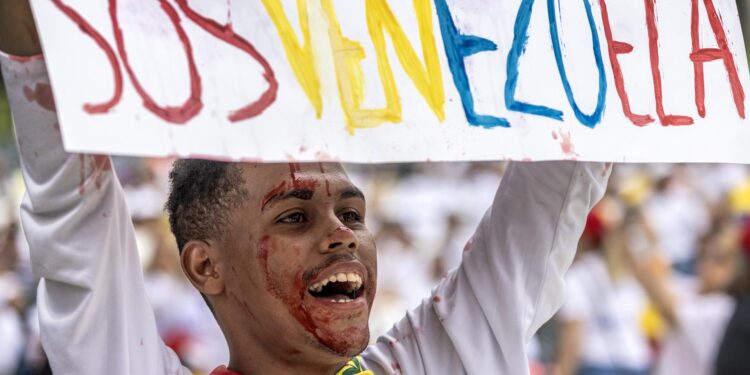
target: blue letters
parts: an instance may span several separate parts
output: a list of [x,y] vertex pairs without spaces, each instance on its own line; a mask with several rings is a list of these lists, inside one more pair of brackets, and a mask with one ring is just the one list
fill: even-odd
[[576,102],[567,75],[563,60],[560,43],[557,24],[557,19],[555,11],[555,0],[547,0],[548,11],[552,43],[557,65],[568,101],[573,109],[576,117],[582,124],[590,128],[594,128],[601,120],[605,107],[605,103],[607,88],[607,83],[598,35],[592,13],[591,6],[588,0],[583,0],[585,7],[593,41],[593,50],[599,77],[599,88],[597,101],[597,105],[593,114],[589,115],[583,113]]
[[507,74],[505,88],[505,100],[507,108],[514,111],[547,117],[561,121],[563,120],[563,114],[561,111],[544,106],[525,103],[516,100],[515,96],[517,88],[519,69],[519,63],[520,57],[524,54],[528,38],[528,31],[532,8],[535,0],[523,0],[519,9],[514,27],[514,40],[508,55],[507,62]]
[[444,46],[455,86],[461,98],[467,121],[472,125],[488,128],[499,127],[510,127],[509,123],[506,119],[487,115],[480,115],[476,113],[474,99],[471,90],[464,60],[467,57],[481,52],[498,50],[495,43],[480,37],[460,34],[453,19],[448,6],[446,0],[435,0],[436,9],[440,24]]

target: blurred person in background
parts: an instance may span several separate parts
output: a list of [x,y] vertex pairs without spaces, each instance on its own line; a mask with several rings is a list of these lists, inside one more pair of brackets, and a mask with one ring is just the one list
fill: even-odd
[[[668,277],[653,272],[653,268],[633,255],[629,257],[636,275],[661,315],[666,326],[666,331],[660,343],[655,375],[677,375],[684,374],[707,375],[711,374],[719,343],[735,304],[727,292],[737,274],[738,248],[738,240],[737,229],[732,220],[717,219],[708,233],[700,241],[695,270],[697,276],[689,277],[676,273]],[[652,246],[656,249],[658,244],[652,239]]]
[[736,308],[725,332],[719,348],[715,369],[717,375],[730,375],[747,373],[750,368],[750,221],[746,218],[742,233],[742,250],[737,263],[738,269],[738,275],[729,291],[737,301]]
[[657,235],[668,261],[675,270],[684,274],[691,275],[695,272],[695,259],[698,241],[708,231],[711,220],[709,208],[705,198],[701,195],[688,178],[684,166],[654,165],[650,166],[657,179],[654,185],[654,191],[644,203],[643,208],[643,213]]
[[579,250],[573,265],[566,276],[566,299],[557,316],[559,331],[557,359],[557,368],[560,375],[647,375],[651,362],[649,346],[646,338],[640,330],[640,319],[647,306],[646,296],[625,259],[623,252],[621,226],[617,224],[606,224],[600,208],[607,206],[607,201],[614,199],[609,195],[589,216],[579,246]]

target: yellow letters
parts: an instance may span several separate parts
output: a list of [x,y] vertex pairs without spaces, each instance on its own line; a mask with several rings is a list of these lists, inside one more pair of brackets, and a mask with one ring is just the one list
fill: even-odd
[[321,95],[321,86],[317,72],[315,68],[315,60],[313,52],[309,27],[308,18],[307,0],[297,0],[297,5],[299,16],[300,27],[304,39],[305,45],[301,46],[288,18],[285,13],[281,4],[281,0],[262,0],[267,11],[277,29],[285,50],[288,59],[296,77],[305,93],[315,109],[317,117],[321,118],[323,105]]
[[416,13],[426,70],[422,66],[416,53],[394,15],[386,0],[366,0],[368,28],[376,50],[381,79],[386,90],[386,96],[391,95],[398,99],[398,94],[396,90],[392,71],[387,55],[384,31],[387,31],[390,35],[400,62],[420,93],[425,99],[440,121],[444,121],[444,90],[442,76],[433,29],[431,4],[431,0],[413,0]]
[[341,101],[350,132],[357,128],[375,127],[385,122],[397,123],[401,121],[402,108],[400,99],[386,51],[384,31],[388,31],[393,41],[398,58],[407,73],[440,121],[444,120],[444,89],[432,24],[432,16],[430,0],[413,0],[419,27],[422,46],[426,69],[422,66],[414,50],[385,0],[366,0],[366,6],[368,29],[375,47],[380,75],[386,99],[386,107],[381,109],[362,109],[365,81],[360,61],[366,56],[364,50],[360,44],[344,37],[341,28],[330,0],[322,0],[323,9],[329,22],[329,36],[332,46]]

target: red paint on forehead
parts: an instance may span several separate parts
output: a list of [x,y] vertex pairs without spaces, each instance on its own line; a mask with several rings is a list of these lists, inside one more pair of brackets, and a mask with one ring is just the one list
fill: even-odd
[[330,184],[328,180],[325,176],[325,172],[324,168],[323,163],[318,163],[319,165],[320,173],[324,175],[326,191],[327,196],[330,197],[331,195],[330,188]]
[[261,206],[261,211],[263,211],[268,203],[273,199],[279,196],[285,192],[286,188],[286,181],[282,181],[280,184],[265,194]]

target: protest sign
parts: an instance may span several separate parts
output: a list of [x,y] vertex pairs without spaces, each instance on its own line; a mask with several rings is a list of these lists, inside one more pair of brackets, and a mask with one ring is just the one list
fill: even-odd
[[32,0],[52,81],[66,147],[72,151],[134,155],[197,157],[237,160],[287,161],[335,160],[365,162],[514,159],[519,160],[573,159],[577,160],[750,163],[750,123],[746,122],[750,79],[735,0],[357,0],[257,0],[253,1],[179,0]]

